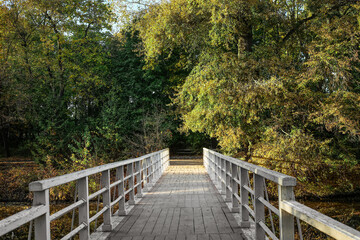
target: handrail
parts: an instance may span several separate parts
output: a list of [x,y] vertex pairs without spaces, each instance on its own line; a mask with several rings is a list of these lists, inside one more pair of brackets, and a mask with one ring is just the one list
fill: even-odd
[[206,149],[208,152],[227,161],[254,173],[263,177],[280,185],[285,186],[296,186],[296,178],[277,172],[257,165],[240,160],[229,156],[224,155],[209,149]]
[[13,215],[0,221],[0,236],[4,235],[29,222],[46,213],[47,209],[45,205],[41,205],[33,207],[32,207],[28,209],[24,210]]
[[[142,198],[142,192],[157,181],[169,164],[169,149],[165,149],[136,158],[112,163],[99,166],[48,179],[33,182],[29,184],[29,189],[33,192],[34,196],[33,207],[20,212],[0,221],[0,236],[12,231],[28,222],[35,221],[35,239],[40,240],[50,240],[51,236],[50,231],[50,222],[59,218],[68,212],[77,208],[79,217],[79,226],[66,235],[63,239],[69,239],[79,233],[80,240],[86,240],[90,239],[90,223],[103,214],[103,220],[102,231],[112,231],[112,208],[115,204],[119,205],[118,215],[126,215],[125,200],[129,199],[127,204],[131,205],[135,204],[135,197]],[[77,181],[78,190],[75,196],[75,203],[58,211],[50,216],[50,210],[49,189],[73,181]],[[103,208],[90,218],[89,213],[89,200],[101,194],[103,201]],[[101,173],[101,188],[93,194],[89,195],[88,176]],[[110,183],[111,178],[110,173],[110,169],[116,169],[116,178],[114,182]],[[113,196],[113,201],[110,194],[112,188],[116,188],[118,194]]]
[[[250,227],[249,217],[252,216],[255,224],[255,240],[266,240],[266,235],[272,239],[289,240],[294,240],[294,217],[302,220],[328,235],[336,239],[343,240],[360,240],[360,232],[318,212],[295,201],[294,197],[293,188],[296,184],[296,178],[252,164],[239,159],[233,158],[205,148],[203,148],[203,155],[204,165],[215,185],[219,187],[222,194],[226,195],[226,200],[232,202],[232,212],[240,212],[241,221],[240,225],[243,227]],[[266,182],[264,178],[278,184],[279,194],[279,209],[272,205],[269,201],[265,199],[264,194],[266,187]],[[265,208],[279,216],[279,225],[280,232],[279,237],[265,224]],[[249,204],[249,196],[252,196],[253,205],[252,209]],[[253,173],[252,183],[250,182],[249,173]]]
[[33,182],[32,181],[29,185],[29,190],[32,191],[40,191],[71,182],[81,178],[100,173],[107,170],[116,168],[120,166],[123,166],[140,161],[150,157],[156,154],[163,152],[165,150],[161,150],[156,152],[145,155],[137,158],[125,160],[117,162],[106,164],[99,166],[79,171],[59,176],[51,178]]
[[360,240],[360,235],[358,231],[329,217],[314,210],[298,202],[294,201],[284,201],[280,203],[282,209],[309,224],[328,235],[336,239],[347,240]]

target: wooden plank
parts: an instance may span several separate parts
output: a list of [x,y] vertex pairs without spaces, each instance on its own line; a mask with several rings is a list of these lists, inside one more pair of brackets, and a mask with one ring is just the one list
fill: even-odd
[[233,231],[231,227],[229,222],[228,222],[226,217],[224,213],[221,208],[217,207],[212,207],[212,211],[218,228],[219,233],[233,233]]
[[208,233],[218,233],[217,225],[216,224],[212,211],[210,207],[205,207],[207,208],[202,208],[203,218],[204,218],[205,232]]
[[221,240],[220,237],[220,235],[218,234],[210,234],[210,240]]
[[186,236],[183,234],[179,234],[176,236],[176,240],[186,240]]
[[156,208],[154,209],[153,209],[152,213],[146,223],[141,233],[142,235],[147,236],[152,233],[153,230],[157,220],[160,214],[161,210],[161,208]]
[[242,233],[241,234],[239,233],[235,233],[233,234],[229,234],[232,240],[241,240],[245,239]]
[[220,239],[223,240],[232,240],[231,236],[229,235],[231,234],[220,234]]
[[137,219],[132,225],[130,229],[128,230],[127,234],[131,236],[141,235],[140,233],[142,232],[144,227],[151,215],[154,209],[150,208],[145,208]]
[[119,227],[120,228],[116,227],[116,234],[113,236],[119,237],[123,237],[127,236],[129,231],[137,220],[138,220],[141,215],[141,214],[143,211],[143,209],[141,208],[137,208],[133,213],[125,218],[124,224]]
[[161,209],[161,211],[157,220],[153,229],[152,234],[155,235],[160,235],[162,232],[163,227],[165,226],[166,217],[167,217],[168,210],[166,207],[165,209]]
[[169,232],[170,233],[177,233],[178,231],[180,216],[181,209],[179,208],[175,208],[174,211],[173,216],[170,227]]
[[142,236],[134,236],[133,235],[132,240],[143,240],[144,237]]
[[198,234],[197,236],[197,240],[209,240],[210,238],[209,234]]
[[173,216],[174,210],[174,208],[169,208],[167,212],[167,213],[164,225],[161,232],[163,234],[168,234],[170,232],[170,228]]
[[229,208],[223,208],[223,212],[224,212],[228,222],[229,222],[230,225],[234,233],[242,233],[241,227],[238,224],[236,220],[232,214],[228,209]]
[[176,234],[169,234],[165,236],[165,240],[176,240],[176,236],[177,238]]
[[196,234],[203,233],[205,233],[204,218],[203,220],[202,209],[200,208],[194,208],[194,229]]
[[189,234],[194,233],[194,219],[193,208],[181,208],[180,216],[179,227],[178,231],[181,235],[181,233]]
[[145,235],[143,238],[143,240],[154,240],[155,236],[151,235]]
[[125,236],[120,238],[116,236],[110,236],[109,239],[112,240],[120,240],[118,239],[125,240],[132,240],[132,237],[130,236]]
[[165,235],[156,235],[154,240],[165,240]]
[[197,240],[197,235],[193,234],[187,234],[186,236],[186,240]]

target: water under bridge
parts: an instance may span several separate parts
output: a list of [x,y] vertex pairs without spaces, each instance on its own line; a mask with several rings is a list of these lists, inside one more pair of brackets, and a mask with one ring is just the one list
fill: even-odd
[[[273,239],[290,240],[303,238],[299,222],[303,221],[331,237],[342,240],[353,239],[360,240],[360,232],[330,218],[295,201],[293,189],[296,185],[295,178],[237,159],[204,148],[203,159],[169,160],[169,149],[163,150],[137,158],[108,164],[52,178],[30,183],[29,187],[34,196],[32,207],[0,221],[0,237],[25,224],[30,224],[28,239],[45,240],[52,239],[50,223],[73,211],[77,223],[67,235],[61,236],[63,240],[77,237],[81,240],[90,239],[163,240],[193,240],[208,239],[231,240],[254,239],[258,240]],[[50,212],[51,201],[49,195],[50,189],[76,181],[76,189],[74,203],[54,213]],[[98,190],[91,192],[89,185],[95,175],[99,177]],[[277,200],[269,200],[267,188],[278,189]],[[95,213],[90,213],[89,204],[97,199],[100,207]],[[92,225],[100,216],[104,222],[93,230]]]

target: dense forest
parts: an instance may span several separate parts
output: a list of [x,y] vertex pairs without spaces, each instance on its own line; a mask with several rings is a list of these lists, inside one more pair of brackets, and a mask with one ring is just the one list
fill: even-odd
[[167,147],[189,147],[198,152],[204,146],[216,147],[223,152],[297,177],[303,194],[326,195],[342,192],[354,192],[359,185],[360,163],[360,3],[356,0],[179,0],[165,1],[43,0],[2,0],[0,7],[0,107],[1,151],[3,158],[15,155],[30,157],[44,170],[30,179],[47,177],[51,168],[57,174],[143,154]]

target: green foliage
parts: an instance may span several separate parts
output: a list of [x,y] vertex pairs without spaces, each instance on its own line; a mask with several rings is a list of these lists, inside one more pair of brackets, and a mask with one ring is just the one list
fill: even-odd
[[[2,51],[0,63],[3,75],[4,94],[8,100],[2,109],[1,123],[3,128],[9,128],[19,121],[26,126],[24,130],[28,135],[29,148],[39,162],[45,163],[47,156],[58,159],[64,158],[70,154],[69,144],[80,135],[88,127],[94,129],[92,118],[96,117],[105,87],[106,63],[109,54],[104,44],[108,41],[110,28],[109,21],[112,16],[108,5],[103,0],[89,1],[79,1],[75,0],[65,2],[55,1],[6,1],[1,4],[1,27],[2,37],[0,43]],[[19,131],[19,136],[25,133]],[[10,103],[10,99],[17,99]]]
[[101,113],[102,119],[102,128],[113,135],[113,140],[108,145],[113,145],[116,138],[115,143],[119,143],[123,153],[130,155],[136,154],[137,155],[147,153],[164,148],[171,136],[171,130],[175,129],[174,123],[171,118],[167,104],[170,104],[169,92],[174,84],[168,80],[169,75],[167,71],[168,66],[164,64],[159,64],[155,69],[144,69],[144,61],[143,57],[140,53],[141,47],[141,43],[138,37],[138,32],[133,29],[133,24],[126,27],[113,38],[110,46],[111,52],[108,79],[111,84],[111,88],[107,94],[107,101],[104,105]]
[[[290,1],[228,0],[175,0],[151,4],[152,0],[135,2],[141,11],[135,11],[136,7],[125,7],[126,0],[117,3],[100,0],[43,1],[39,0],[18,1],[13,0],[0,2],[0,124],[3,147],[7,155],[11,154],[11,146],[25,146],[39,163],[61,170],[73,171],[105,161],[146,153],[171,145],[179,138],[184,143],[193,142],[193,148],[198,150],[204,141],[211,145],[215,138],[224,152],[244,157],[249,161],[255,156],[293,163],[288,172],[287,165],[264,161],[263,165],[298,176],[300,181],[319,181],[327,176],[340,176],[333,173],[342,166],[356,172],[360,157],[360,66],[358,54],[360,44],[359,1],[313,0]],[[324,186],[324,193],[342,189],[353,190],[351,178]],[[110,29],[114,19],[114,11],[124,12],[120,31],[112,36]],[[180,133],[192,133],[183,139]],[[318,180],[310,177],[320,173]]]
[[[155,66],[160,56],[166,55],[178,63],[173,65],[182,68],[187,68],[190,72],[185,79],[184,84],[180,86],[174,102],[183,121],[183,130],[204,132],[218,140],[224,152],[242,155],[248,161],[254,155],[281,159],[286,162],[302,163],[307,168],[301,170],[311,174],[322,173],[316,181],[324,180],[325,176],[330,176],[338,164],[345,166],[351,170],[360,160],[360,150],[359,145],[360,139],[359,50],[359,14],[360,4],[356,1],[256,1],[223,1],[178,0],[155,5],[149,8],[139,26],[140,35],[143,41],[148,66]],[[324,186],[324,192],[331,193],[334,188],[348,190],[347,179],[330,185],[331,190]],[[270,167],[273,164],[269,161],[264,164]],[[280,167],[280,171],[286,172],[286,168]],[[296,172],[300,179],[305,176]]]

